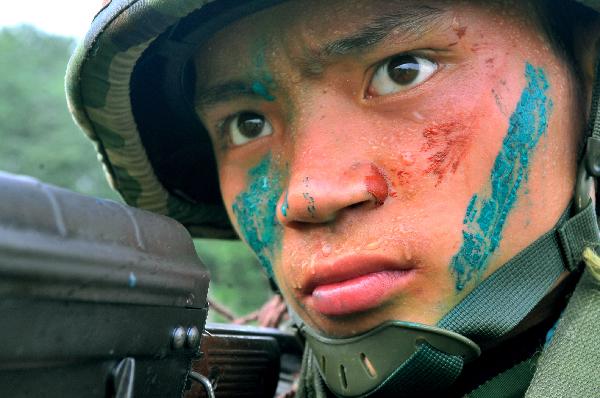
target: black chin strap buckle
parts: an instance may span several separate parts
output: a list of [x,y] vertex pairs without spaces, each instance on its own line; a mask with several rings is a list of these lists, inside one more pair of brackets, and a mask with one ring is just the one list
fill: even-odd
[[593,178],[597,178],[600,177],[600,138],[593,136],[588,138],[585,153],[578,168],[575,190],[575,210],[577,214],[587,207],[591,200],[590,194],[593,183]]

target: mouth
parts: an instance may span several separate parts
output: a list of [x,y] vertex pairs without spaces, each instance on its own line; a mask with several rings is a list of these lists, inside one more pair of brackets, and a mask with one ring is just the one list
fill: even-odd
[[414,277],[417,263],[413,261],[400,263],[376,256],[353,256],[327,264],[319,264],[315,266],[314,271],[302,285],[303,301],[309,307],[326,316],[341,316],[368,311],[381,305],[404,290]]

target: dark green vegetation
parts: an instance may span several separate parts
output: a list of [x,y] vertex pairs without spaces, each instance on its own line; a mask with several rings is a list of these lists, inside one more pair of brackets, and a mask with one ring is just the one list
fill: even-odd
[[103,176],[101,168],[95,157],[92,144],[82,134],[72,121],[66,105],[63,80],[69,55],[74,47],[73,39],[46,35],[28,27],[0,30],[0,169],[19,174],[32,175],[44,181],[91,195],[116,199],[117,195],[111,191]]
[[[33,176],[43,181],[94,196],[120,200],[107,184],[91,143],[74,124],[67,109],[63,81],[67,63],[75,44],[73,39],[48,35],[25,26],[0,30],[0,170]],[[197,241],[196,246],[201,256],[212,272],[211,297],[228,307],[238,316],[255,310],[269,297],[270,291],[267,281],[252,254],[240,242]],[[224,320],[216,317],[212,311],[212,319]]]
[[[211,282],[210,297],[229,308],[237,316],[245,315],[259,308],[272,294],[265,273],[252,253],[239,241],[199,240],[195,240],[196,248],[202,259],[209,267],[211,271]],[[215,311],[208,311],[213,320],[224,321],[223,317],[215,318]]]

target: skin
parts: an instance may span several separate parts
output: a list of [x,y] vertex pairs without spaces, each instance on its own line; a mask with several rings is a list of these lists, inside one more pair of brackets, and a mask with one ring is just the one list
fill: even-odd
[[[480,282],[555,225],[571,199],[576,167],[576,152],[584,114],[579,85],[569,64],[553,49],[521,1],[509,6],[489,3],[337,0],[289,2],[244,18],[218,32],[200,47],[197,58],[198,82],[198,114],[210,132],[216,152],[224,203],[240,235],[268,262],[286,302],[312,327],[329,336],[349,336],[368,330],[389,319],[434,325]],[[495,248],[459,289],[457,271],[452,264],[464,244],[463,232],[471,230],[465,218],[474,196],[491,198],[495,163],[506,144],[511,122],[528,87],[527,65],[543,74],[549,85],[542,93],[548,106],[547,125],[526,154],[528,161],[524,178],[509,209]],[[377,256],[413,267],[405,285],[372,308],[343,315],[328,315],[317,309],[307,289],[308,280],[322,267],[350,256]],[[314,57],[307,63],[307,54],[322,54],[318,49],[330,42],[353,34],[384,10],[388,11],[417,4],[442,9],[434,22],[413,36],[400,29],[394,30],[376,46],[329,59]],[[408,89],[381,96],[371,85],[377,67],[390,57],[410,51],[437,64],[437,70],[423,82]],[[245,110],[264,115],[272,126],[272,133],[235,146],[227,128],[231,116]],[[242,80],[251,91],[208,101],[201,95],[226,82]],[[233,210],[251,197],[251,203],[277,207],[266,212],[275,219],[245,219],[256,213]],[[264,166],[268,192],[257,191],[252,171]],[[259,238],[269,235],[269,244],[248,242],[248,224]]]

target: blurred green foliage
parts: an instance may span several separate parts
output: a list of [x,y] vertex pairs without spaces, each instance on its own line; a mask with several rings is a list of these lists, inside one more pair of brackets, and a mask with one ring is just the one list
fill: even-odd
[[[200,239],[195,241],[196,249],[202,260],[209,268],[211,272],[211,284],[209,296],[228,307],[238,316],[246,315],[260,307],[272,294],[266,275],[253,254],[241,241],[227,241]],[[224,322],[224,318],[220,317],[213,311],[209,312],[210,320]]]
[[[92,144],[73,122],[67,108],[64,91],[64,77],[67,63],[75,44],[74,39],[48,35],[28,26],[0,29],[0,170],[33,176],[43,181],[93,196],[119,200],[118,195],[111,190],[105,179]],[[210,296],[228,307],[237,315],[243,315],[258,308],[270,295],[268,283],[256,260],[246,247],[239,242],[227,242],[203,240],[195,242],[198,252],[211,271],[212,277]],[[211,313],[211,320],[224,320]]]
[[43,181],[95,196],[114,199],[118,198],[108,185],[104,177],[92,144],[74,124],[66,106],[64,90],[64,78],[67,62],[75,44],[73,39],[47,35],[27,26],[0,30],[0,169],[15,173],[35,176]]

